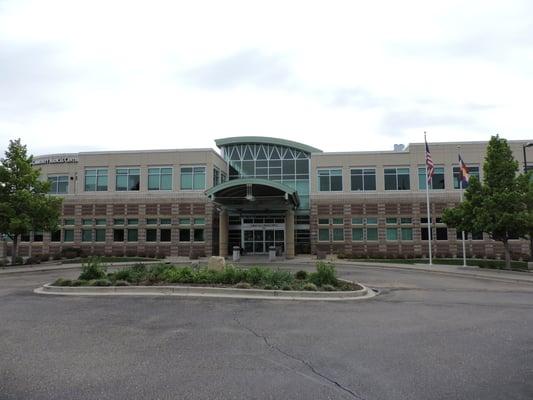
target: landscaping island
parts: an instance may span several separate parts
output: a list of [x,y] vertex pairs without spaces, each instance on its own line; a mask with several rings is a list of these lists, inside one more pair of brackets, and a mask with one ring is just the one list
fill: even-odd
[[295,273],[276,269],[258,267],[244,268],[238,268],[231,265],[227,265],[219,269],[210,269],[206,267],[180,267],[164,263],[150,265],[138,264],[113,272],[107,272],[107,267],[99,258],[91,258],[82,267],[82,271],[77,280],[59,279],[49,286],[67,286],[71,287],[90,286],[106,287],[111,286],[159,286],[180,285],[227,288],[293,291],[323,291],[327,292],[344,291],[355,291],[363,289],[361,285],[343,280],[337,278],[334,264],[323,262],[316,262],[316,272],[299,271]]

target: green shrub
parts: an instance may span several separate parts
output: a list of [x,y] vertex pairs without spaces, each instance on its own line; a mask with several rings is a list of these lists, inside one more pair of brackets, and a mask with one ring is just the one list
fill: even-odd
[[303,270],[300,270],[296,272],[295,277],[296,279],[301,280],[306,280],[308,277],[308,272]]
[[263,289],[266,290],[272,290],[274,289],[272,285],[268,284],[264,285]]
[[72,281],[68,279],[59,278],[54,282],[51,284],[54,286],[70,286],[72,285]]
[[116,280],[120,280],[129,281],[130,279],[130,270],[128,269],[122,269],[114,273],[114,277]]
[[217,283],[218,279],[218,271],[210,270],[206,268],[200,268],[202,269],[195,270],[193,274],[192,283],[207,284]]
[[268,271],[266,278],[266,283],[271,285],[275,287],[281,287],[286,284],[291,284],[294,279],[293,275],[287,271],[277,270],[271,271],[273,270],[265,270]]
[[[128,277],[125,279],[127,280],[131,283],[139,284],[140,282],[148,280],[148,270],[144,264],[140,263],[135,263],[129,270]],[[121,279],[123,278],[117,277],[117,279]]]
[[220,283],[227,284],[235,284],[241,281],[247,281],[247,272],[244,270],[236,268],[232,266],[226,266],[220,273]]
[[310,282],[308,282],[303,286],[303,290],[308,291],[317,291],[318,289],[316,285]]
[[283,285],[281,289],[285,291],[289,291],[293,289],[292,288],[290,285],[286,284],[284,285]]
[[23,258],[20,256],[16,256],[15,258],[15,262],[11,265],[22,265],[24,262]]
[[73,280],[71,284],[73,286],[85,286],[89,285],[90,282],[88,280],[78,279],[77,280]]
[[117,280],[115,283],[116,286],[129,286],[129,283],[127,281],[123,280]]
[[235,287],[241,289],[251,289],[252,286],[247,282],[240,282],[236,284]]
[[258,267],[251,267],[247,272],[247,281],[253,285],[257,285],[264,281],[265,275],[265,269]]
[[169,265],[160,263],[162,264],[159,264],[153,265],[149,267],[146,274],[147,276],[147,280],[153,283],[155,283],[164,280],[165,274],[168,269],[173,267]]
[[317,272],[311,273],[309,276],[308,280],[317,286],[322,286],[328,284],[334,286],[338,285],[335,268],[333,264],[325,262],[317,262],[316,264]]
[[111,284],[111,282],[107,279],[96,279],[98,280],[91,281],[91,286],[110,286]]
[[32,256],[27,258],[24,264],[27,265],[40,264],[41,260],[39,256]]
[[87,263],[82,264],[82,271],[78,279],[81,280],[91,280],[102,279],[106,278],[106,266],[101,262],[99,258],[89,258]]
[[50,255],[48,254],[44,254],[40,256],[41,261],[44,262],[45,262],[49,261],[50,257]]
[[61,250],[61,255],[66,258],[69,259],[78,258],[76,257],[80,257],[84,254],[80,248],[70,247],[66,247]]
[[325,284],[327,285],[323,285],[322,288],[325,291],[334,291],[336,290],[335,287],[329,284]]

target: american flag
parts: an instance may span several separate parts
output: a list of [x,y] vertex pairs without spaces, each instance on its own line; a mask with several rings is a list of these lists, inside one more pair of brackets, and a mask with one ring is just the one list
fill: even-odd
[[431,183],[433,175],[434,175],[434,165],[429,148],[429,147],[427,142],[425,138],[425,150],[426,148],[425,154],[425,158],[427,170],[427,180],[428,184]]

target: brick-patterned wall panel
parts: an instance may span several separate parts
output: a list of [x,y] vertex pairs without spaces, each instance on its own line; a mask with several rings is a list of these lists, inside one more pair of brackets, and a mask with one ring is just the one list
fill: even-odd
[[367,244],[366,246],[367,250],[366,250],[369,257],[373,257],[380,256],[379,246],[376,242],[376,244],[372,243],[373,244]]
[[81,207],[81,215],[84,216],[89,216],[93,215],[94,204],[83,204]]
[[163,215],[170,215],[172,211],[172,204],[170,203],[159,204],[159,213]]
[[146,204],[146,208],[145,209],[146,215],[157,215],[158,213],[158,205],[156,204]]
[[413,213],[413,205],[410,203],[401,203],[399,206],[399,210],[400,214],[406,215],[409,216]]
[[178,208],[179,214],[182,215],[187,215],[191,214],[191,204],[189,203],[179,203]]
[[449,206],[445,203],[434,203],[433,206],[434,211],[435,215],[439,216],[443,214],[444,209],[448,207]]
[[363,204],[351,204],[351,213],[354,215],[362,215],[364,211],[364,209]]
[[69,204],[64,204],[63,207],[63,213],[62,211],[63,216],[74,216],[75,214],[75,205]]
[[106,215],[107,211],[107,205],[105,204],[95,204],[94,209],[95,216],[96,215]]
[[129,215],[138,215],[139,211],[139,205],[137,204],[127,204],[126,207],[126,213]]
[[317,208],[318,215],[320,215],[329,214],[330,210],[330,209],[329,205],[325,204],[319,204]]
[[352,255],[361,257],[365,256],[365,248],[364,244],[352,244],[351,249],[351,253]]
[[377,215],[378,211],[378,204],[374,203],[369,203],[371,204],[365,204],[365,213],[368,215]]
[[433,241],[433,248],[435,252],[435,256],[438,257],[444,258],[448,258],[453,256],[453,252],[450,250],[450,246],[447,242],[443,242]]
[[125,205],[123,204],[114,204],[113,207],[113,215],[124,215],[125,213]]
[[388,256],[392,258],[395,258],[400,257],[400,246],[397,244],[387,244],[386,247],[386,251]]
[[385,207],[385,213],[388,215],[396,215],[398,212],[398,205],[396,204],[386,204]]
[[193,204],[193,214],[205,214],[206,210],[205,204],[198,203],[194,203],[196,204]]
[[342,214],[344,210],[344,208],[342,204],[335,204],[331,205],[331,210],[332,214]]

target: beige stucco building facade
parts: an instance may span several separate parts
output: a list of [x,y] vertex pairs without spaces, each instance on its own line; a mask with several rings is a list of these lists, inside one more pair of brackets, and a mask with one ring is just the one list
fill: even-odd
[[[52,194],[63,197],[61,225],[57,232],[35,232],[21,240],[21,255],[54,254],[68,247],[80,248],[87,254],[193,256],[228,255],[236,245],[246,254],[264,254],[272,247],[289,258],[302,253],[343,253],[363,257],[418,257],[428,255],[428,243],[425,182],[425,144],[396,145],[394,151],[328,153],[304,144],[267,137],[237,137],[216,140],[220,153],[207,149],[90,152],[37,156],[34,161],[43,178],[52,181]],[[430,195],[432,214],[433,250],[437,256],[455,257],[461,255],[461,243],[455,230],[445,226],[440,219],[444,209],[459,203],[458,152],[473,174],[483,178],[482,166],[487,142],[460,143],[429,143],[436,170]],[[503,248],[483,233],[468,233],[467,254],[478,257],[502,257]],[[528,252],[528,242],[519,239],[511,241],[514,258],[524,257]],[[522,167],[524,141],[509,141],[515,156]]]

